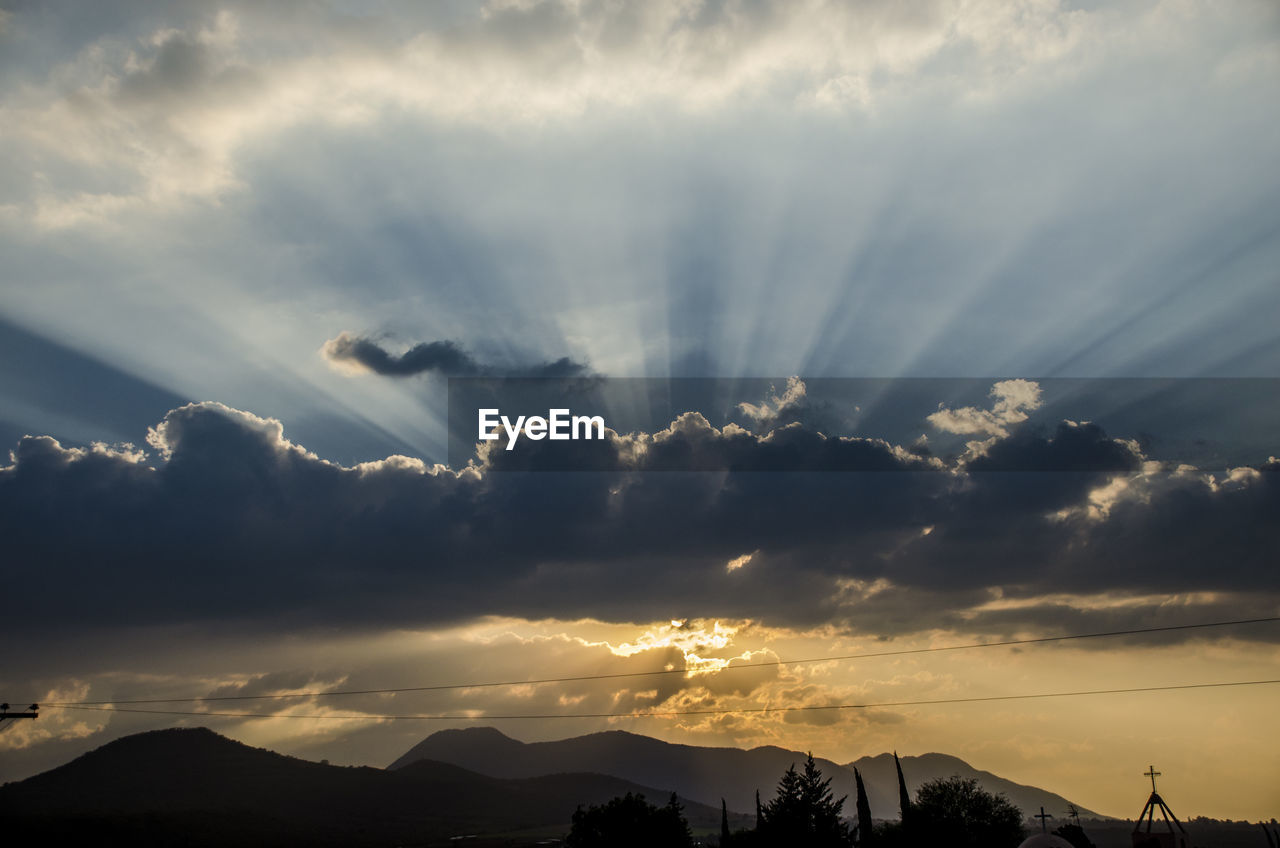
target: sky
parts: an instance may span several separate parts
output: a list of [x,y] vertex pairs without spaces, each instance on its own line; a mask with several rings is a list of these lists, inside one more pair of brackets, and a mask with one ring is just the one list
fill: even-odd
[[[1280,628],[1275,623],[735,670],[734,665],[1280,616],[1279,549],[1280,9],[1272,2],[769,2],[765,0],[492,0],[488,2],[49,2],[0,2],[0,546],[6,566],[0,696],[16,704],[364,690],[683,669],[685,673],[553,684],[249,702],[262,718],[178,716],[49,708],[0,732],[0,780],[22,779],[131,731],[201,724],[250,743],[317,759],[384,766],[433,729],[489,722],[526,741],[619,728],[701,745],[782,745],[844,762],[866,754],[944,752],[1116,817],[1139,813],[1153,762],[1175,813],[1256,819],[1280,815],[1277,685],[979,703],[760,713],[743,710],[1262,680],[1280,677]],[[549,470],[529,451],[451,453],[450,379],[554,377],[599,386],[715,386],[662,418],[616,419],[581,471]],[[703,714],[483,720],[485,716],[695,711]],[[476,721],[389,721],[388,714],[466,714]]]

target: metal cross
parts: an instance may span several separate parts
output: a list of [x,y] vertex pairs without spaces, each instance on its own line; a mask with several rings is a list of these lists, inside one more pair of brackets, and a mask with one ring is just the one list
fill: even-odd
[[1156,786],[1155,777],[1160,776],[1162,773],[1155,771],[1153,765],[1151,765],[1148,772],[1144,774],[1151,778],[1153,794],[1156,792]]
[[1047,832],[1047,820],[1052,817],[1046,813],[1043,806],[1040,807],[1040,814],[1033,817],[1040,819],[1042,823],[1042,832]]

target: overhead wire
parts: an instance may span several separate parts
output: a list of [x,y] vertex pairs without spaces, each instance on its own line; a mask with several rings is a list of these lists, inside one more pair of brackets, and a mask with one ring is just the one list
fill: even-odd
[[627,719],[709,715],[808,712],[834,710],[853,710],[913,706],[950,705],[1069,697],[1098,696],[1280,684],[1280,679],[1244,680],[1056,692],[994,695],[950,698],[812,705],[741,707],[631,712],[494,714],[379,714],[365,713],[352,715],[185,711],[94,705],[43,705],[60,709],[179,716],[276,719],[393,721],[398,720],[437,721],[473,721],[571,719]]
[[[200,696],[45,702],[46,707],[78,707],[274,700],[413,693],[521,686],[660,676],[705,671],[697,668],[684,667],[639,671],[588,674],[530,679],[423,685],[419,686],[243,695]],[[988,648],[1022,646],[1070,641],[1280,622],[1280,616],[1158,626],[1074,634],[890,650],[794,659],[784,659],[733,664],[706,670],[721,673],[729,671],[924,654]]]

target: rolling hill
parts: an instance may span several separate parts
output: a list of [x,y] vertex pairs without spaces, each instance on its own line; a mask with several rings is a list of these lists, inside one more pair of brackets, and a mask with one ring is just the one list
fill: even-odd
[[[482,727],[439,731],[423,740],[387,767],[398,771],[423,758],[450,763],[493,777],[524,778],[561,772],[605,773],[647,785],[668,787],[682,797],[715,806],[723,796],[733,810],[753,812],[756,789],[767,802],[786,767],[804,762],[805,753],[769,746],[747,750],[680,745],[621,731],[610,731],[556,741],[525,743],[513,739],[492,728]],[[985,771],[981,771],[952,756],[934,753],[901,758],[910,791],[929,780],[957,775],[976,778],[986,790],[1003,794],[1029,816],[1041,806],[1059,813],[1071,802],[1059,795],[1040,788],[1018,784]],[[884,754],[843,765],[816,757],[815,761],[825,776],[830,777],[835,796],[849,795],[846,813],[851,815],[855,788],[852,767],[857,766],[866,781],[873,817],[894,819],[898,814],[898,793],[892,755]],[[1097,815],[1076,804],[1083,816]]]
[[[578,804],[600,804],[625,792],[642,793],[653,803],[664,804],[669,793],[603,774],[559,774],[518,779],[489,777],[454,765],[423,759],[393,771],[367,767],[339,767],[302,760],[240,744],[204,728],[163,730],[121,738],[58,768],[0,788],[0,819],[6,822],[6,835],[39,838],[43,844],[71,844],[91,838],[94,844],[167,845],[359,845],[426,844],[462,835],[538,831],[563,835]],[[684,801],[690,824],[707,829],[719,826],[720,809]]]

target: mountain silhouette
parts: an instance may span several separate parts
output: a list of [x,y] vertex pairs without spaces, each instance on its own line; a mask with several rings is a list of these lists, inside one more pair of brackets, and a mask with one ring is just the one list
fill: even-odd
[[[500,778],[525,778],[562,772],[590,772],[607,774],[648,785],[669,787],[683,798],[715,806],[723,796],[731,809],[746,813],[754,811],[756,789],[766,801],[772,796],[778,780],[789,765],[803,763],[806,753],[771,746],[743,749],[676,744],[622,731],[609,731],[556,741],[523,743],[489,727],[444,730],[430,735],[387,767],[398,771],[423,758],[454,764],[476,772]],[[1036,787],[1021,785],[973,767],[956,757],[934,753],[900,758],[912,793],[928,780],[956,775],[976,778],[986,791],[1002,793],[1028,816],[1040,808],[1064,810],[1070,802],[1061,796]],[[852,767],[856,766],[863,774],[875,818],[895,818],[898,814],[898,792],[892,754],[884,754],[843,765],[814,757],[825,778],[830,776],[835,796],[847,795],[846,813],[851,814],[855,788]],[[1082,816],[1106,818],[1076,804]]]
[[[958,775],[964,778],[975,778],[986,791],[1003,795],[1029,818],[1043,806],[1046,810],[1061,811],[1073,805],[1082,817],[1100,819],[1108,818],[1045,789],[1017,783],[984,770],[978,770],[957,757],[938,753],[929,753],[919,756],[900,756],[908,788],[913,796],[922,784],[930,780]],[[861,758],[846,765],[850,773],[855,766],[863,775],[874,816],[896,817],[898,804],[897,778],[892,753]]]
[[[69,844],[90,838],[97,845],[350,845],[427,844],[461,835],[536,831],[562,836],[577,805],[600,804],[628,792],[643,794],[654,803],[664,804],[670,792],[601,774],[561,774],[507,780],[479,774],[453,764],[421,759],[394,771],[368,767],[342,767],[306,761],[241,744],[202,728],[161,730],[121,738],[50,771],[0,787],[0,820],[6,821],[6,836],[38,838],[45,844]],[[708,829],[719,826],[721,810],[682,799],[691,825]]]

